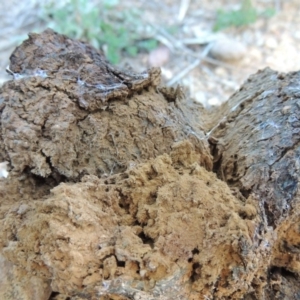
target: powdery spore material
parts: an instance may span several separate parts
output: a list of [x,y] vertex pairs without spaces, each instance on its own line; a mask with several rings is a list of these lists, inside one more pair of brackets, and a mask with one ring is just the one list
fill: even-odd
[[[5,222],[1,222],[1,247],[6,257],[13,263],[26,269],[29,276],[38,270],[39,276],[46,279],[52,279],[51,289],[67,295],[73,295],[79,292],[88,296],[115,293],[126,296],[132,288],[138,291],[149,290],[148,295],[153,295],[155,288],[167,299],[193,291],[188,299],[197,299],[198,295],[222,295],[214,289],[222,282],[227,283],[221,294],[236,295],[238,286],[241,296],[247,289],[245,281],[250,283],[255,276],[259,265],[254,266],[247,257],[252,257],[251,247],[254,232],[248,231],[257,216],[255,207],[251,204],[241,204],[232,194],[226,185],[198,164],[196,154],[191,143],[183,140],[169,155],[165,154],[141,164],[124,173],[112,176],[107,179],[100,179],[94,176],[85,176],[79,184],[63,183],[54,188],[50,195],[34,202],[27,202],[28,207],[25,211],[18,203],[6,215]],[[247,254],[242,254],[237,242],[242,239],[249,249]],[[186,155],[186,166],[182,166],[180,162],[182,155]],[[170,282],[180,283],[179,287],[170,286]],[[20,210],[23,218],[15,218]],[[128,291],[122,291],[122,286],[127,287]],[[102,287],[106,281],[106,290]],[[167,277],[169,281],[162,284]],[[119,281],[119,288],[115,287]]]

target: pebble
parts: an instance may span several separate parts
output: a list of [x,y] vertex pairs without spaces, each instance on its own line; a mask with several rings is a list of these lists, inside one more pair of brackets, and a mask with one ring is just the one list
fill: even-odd
[[168,48],[164,46],[161,46],[151,51],[148,58],[148,62],[150,67],[161,67],[169,61],[170,53],[169,49]]
[[246,48],[242,43],[230,38],[222,38],[218,40],[217,41],[213,42],[212,47],[210,51],[210,55],[215,58],[219,60],[228,62],[232,61],[236,61],[241,59],[245,56],[246,52]]

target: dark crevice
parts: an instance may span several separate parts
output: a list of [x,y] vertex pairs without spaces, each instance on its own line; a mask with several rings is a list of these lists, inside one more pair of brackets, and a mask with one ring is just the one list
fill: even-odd
[[194,282],[198,280],[199,278],[200,280],[201,274],[201,268],[202,266],[197,262],[192,265],[192,273],[190,278],[192,283],[193,282]]
[[117,189],[119,196],[119,207],[123,209],[129,214],[130,205],[130,201],[131,202],[127,196],[123,194],[122,190],[118,189]]
[[289,270],[285,268],[281,268],[281,272],[282,276],[287,277],[291,277],[297,279],[299,278],[299,275],[290,271]]
[[155,192],[150,192],[150,198],[148,202],[147,200],[147,204],[150,205],[156,203],[157,195],[157,191],[153,191]]
[[275,215],[271,212],[274,211],[273,209],[269,207],[269,202],[268,204],[265,200],[264,204],[264,208],[267,220],[268,227],[269,226],[273,226],[274,228],[276,227],[275,224]]
[[248,217],[248,216],[246,212],[242,211],[240,211],[239,214],[240,218],[244,220],[249,218]]
[[146,172],[147,178],[149,181],[150,181],[155,178],[156,178],[158,174],[157,173],[152,167],[150,172]]
[[[66,176],[63,175],[58,172],[55,167],[54,168],[51,162],[51,157],[48,156],[43,153],[43,151],[40,151],[41,155],[44,157],[47,164],[51,170],[51,173],[49,177],[44,178],[44,177],[33,174],[36,178],[40,178],[42,180],[51,180],[51,178],[55,181],[56,185],[63,182],[67,182],[68,181]],[[75,180],[76,182],[76,179]]]
[[241,188],[240,191],[240,192],[245,199],[248,199],[249,195],[251,194],[251,190],[249,189],[245,189]]
[[117,266],[120,267],[124,268],[125,266],[125,261],[121,261],[117,260]]
[[201,252],[196,248],[195,247],[192,251],[192,253],[193,255],[198,254]]
[[143,242],[143,244],[146,244],[150,245],[151,248],[155,247],[154,246],[154,240],[148,236],[142,231],[138,236],[140,237]]
[[195,255],[200,253],[201,252],[197,249],[199,248],[194,248],[191,252],[193,256],[192,255],[192,257],[188,258],[188,262],[191,263],[193,261],[193,257]]
[[222,172],[220,172],[222,161],[222,155],[221,155],[218,160],[213,162],[213,167],[212,172],[216,174],[219,179],[223,180],[224,179],[219,177],[221,177],[220,174]]
[[272,278],[277,276],[280,275],[284,277],[289,278],[287,277],[293,278],[298,280],[299,279],[299,275],[290,271],[287,269],[283,267],[272,266],[269,270],[268,273],[268,280],[271,280]]
[[[58,296],[62,295],[58,292],[52,292],[49,298],[49,300],[51,300],[62,299],[62,298]],[[69,297],[65,297],[64,300],[71,300],[71,298]]]
[[61,293],[58,292],[52,292],[49,299],[53,299],[52,298],[57,296]]
[[233,166],[232,175],[235,179],[238,175],[238,165],[237,160],[235,160]]
[[139,262],[137,262],[137,267],[136,274],[140,275],[140,273],[141,267]]
[[58,173],[56,177],[55,174],[51,174],[51,176],[47,177],[43,177],[35,174],[31,172],[31,168],[27,166],[23,171],[22,173],[27,175],[26,176],[29,178],[29,177],[32,178],[34,183],[33,184],[34,189],[43,188],[43,187],[47,187],[45,195],[46,195],[50,194],[50,190],[59,184],[59,183],[67,181],[65,180],[67,179],[63,176],[59,174]]

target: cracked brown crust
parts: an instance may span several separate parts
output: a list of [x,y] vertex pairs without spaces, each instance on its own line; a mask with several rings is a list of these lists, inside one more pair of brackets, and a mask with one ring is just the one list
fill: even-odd
[[196,136],[191,134],[194,130],[181,111],[168,101],[155,87],[159,78],[159,69],[152,69],[144,73],[122,72],[108,63],[102,55],[90,46],[58,34],[49,29],[40,34],[31,34],[29,39],[16,49],[12,55],[9,70],[15,79],[4,84],[0,92],[5,104],[1,117],[1,123],[4,145],[14,171],[20,173],[27,169],[32,173],[44,177],[61,175],[73,180],[79,180],[83,175],[90,174],[100,176],[106,176],[123,171],[136,162],[144,161],[170,151],[174,142],[189,138],[199,153],[204,150],[205,154],[199,157],[199,161],[211,169],[211,160],[207,142],[204,138],[204,133]]
[[29,39],[24,42],[20,46],[15,49],[10,58],[11,63],[7,70],[17,79],[29,77],[40,77],[40,85],[48,86],[50,82],[59,88],[67,81],[69,84],[69,94],[76,99],[81,107],[87,110],[92,111],[101,108],[106,101],[116,98],[126,98],[127,96],[150,86],[157,86],[160,81],[160,68],[152,68],[141,73],[135,73],[131,71],[122,70],[110,64],[101,53],[91,46],[83,42],[73,40],[63,35],[58,34],[49,29],[41,34],[29,34]]

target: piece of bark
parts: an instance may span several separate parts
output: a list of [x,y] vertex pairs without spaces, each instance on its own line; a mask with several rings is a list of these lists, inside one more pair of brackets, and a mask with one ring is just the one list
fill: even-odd
[[253,281],[257,291],[248,295],[246,299],[288,299],[300,297],[300,288],[298,284],[300,267],[299,263],[300,225],[299,213],[300,207],[300,194],[298,190],[299,175],[300,139],[300,122],[299,118],[300,98],[298,83],[300,79],[300,72],[295,72],[284,74],[266,69],[251,76],[245,83],[220,109],[215,116],[215,124],[211,123],[209,132],[207,134],[211,142],[214,159],[214,170],[222,180],[226,181],[231,188],[238,191],[241,199],[255,198],[259,207],[261,221],[255,225],[256,234],[255,242],[252,246],[253,251],[259,245],[264,245],[264,251],[267,258],[263,280]]
[[46,88],[49,83],[49,90],[55,88],[59,90],[63,90],[70,98],[74,98],[78,101],[79,106],[90,111],[102,108],[108,100],[118,98],[125,98],[134,92],[139,91],[148,86],[157,86],[160,81],[160,68],[151,68],[144,72],[139,74],[129,71],[121,70],[111,65],[100,52],[88,44],[70,39],[63,35],[58,34],[49,29],[40,34],[29,34],[29,39],[22,43],[12,54],[10,58],[10,64],[7,70],[17,79],[30,77],[49,78],[54,79],[50,82],[44,82],[40,84]]
[[45,177],[51,176],[56,177],[60,176],[76,180],[86,174],[102,176],[124,171],[129,165],[155,157],[170,150],[173,143],[186,138],[191,140],[199,154],[199,162],[210,170],[212,163],[208,144],[203,132],[192,127],[197,123],[191,123],[176,106],[180,101],[175,94],[167,98],[157,89],[160,73],[158,69],[151,69],[140,74],[119,70],[107,62],[103,55],[87,44],[70,39],[47,29],[43,34],[31,34],[28,39],[13,52],[9,69],[15,78],[2,86],[1,93],[4,105],[1,125],[6,154],[10,159],[14,171],[19,173],[28,169],[34,174]]
[[222,180],[226,181],[229,185],[237,187],[246,198],[251,193],[255,193],[258,198],[264,212],[268,226],[276,226],[289,212],[296,195],[298,186],[300,165],[300,149],[299,145],[300,139],[300,96],[298,84],[300,77],[299,72],[281,74],[270,69],[265,69],[250,77],[246,82],[229,100],[220,110],[223,111],[223,119],[209,134],[214,145],[213,147],[215,170]]

